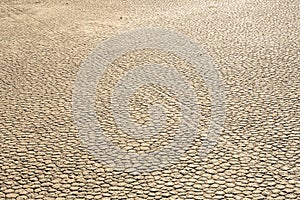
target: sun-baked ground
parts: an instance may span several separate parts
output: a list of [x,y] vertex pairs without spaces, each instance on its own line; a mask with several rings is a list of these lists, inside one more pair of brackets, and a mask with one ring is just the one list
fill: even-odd
[[[271,1],[255,0],[183,0],[169,1],[131,0],[127,1],[117,0],[94,1],[90,0],[59,1],[55,0],[25,0],[19,1],[1,0],[0,5],[0,166],[0,199],[254,199],[300,199],[300,131],[299,127],[300,115],[300,81],[299,77],[300,61],[300,1],[276,0]],[[82,62],[100,42],[126,30],[131,30],[140,27],[159,27],[174,30],[188,36],[205,48],[222,74],[225,89],[226,117],[223,131],[218,139],[218,143],[205,158],[198,158],[194,151],[190,151],[183,155],[179,162],[167,168],[140,174],[120,172],[103,164],[88,151],[78,136],[73,116],[72,103],[72,93],[76,76]],[[147,59],[148,53],[176,66],[176,59],[171,55],[155,52],[151,54],[145,50],[125,56],[116,61],[113,65],[135,65],[134,59]],[[116,139],[115,145],[123,145],[124,149],[135,149],[142,150],[161,144],[142,145],[131,140],[125,135],[116,135],[116,127],[105,124],[107,136]],[[99,87],[96,105],[99,123],[107,117],[100,114],[105,111],[106,102],[100,100],[106,89]],[[134,119],[143,121],[139,106],[143,99],[137,99],[131,113]],[[209,98],[199,98],[199,105],[209,105]],[[119,74],[111,72],[111,80],[119,79]],[[199,91],[206,91],[205,85],[199,84]],[[145,95],[141,89],[135,95]],[[194,148],[202,143],[195,141]],[[153,93],[153,96],[159,98],[159,94]]]

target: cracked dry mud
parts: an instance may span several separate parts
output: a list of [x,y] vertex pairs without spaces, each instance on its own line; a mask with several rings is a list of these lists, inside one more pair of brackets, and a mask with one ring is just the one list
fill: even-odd
[[[202,0],[150,1],[86,1],[59,1],[55,0],[39,1],[27,0],[15,1],[1,0],[0,5],[0,147],[0,199],[202,199],[300,199],[300,128],[300,80],[299,76],[300,62],[300,13],[300,2],[296,0],[276,0],[272,1],[254,0],[244,0],[230,1],[224,0],[206,1]],[[76,76],[82,62],[98,43],[126,30],[153,26],[174,30],[188,36],[205,48],[218,66],[224,82],[226,100],[226,116],[224,129],[212,151],[204,158],[200,158],[196,152],[202,142],[196,139],[191,148],[181,156],[179,161],[167,168],[138,174],[119,171],[105,165],[98,160],[87,150],[78,136],[72,112],[72,93]],[[135,92],[130,101],[132,119],[141,125],[147,125],[149,118],[147,111],[151,98],[167,107],[169,112],[167,116],[170,135],[162,134],[150,141],[138,141],[119,132],[110,115],[104,115],[109,109],[109,88],[105,84],[97,89],[96,111],[99,122],[113,142],[128,151],[151,151],[169,140],[172,135],[172,126],[177,127],[179,110],[172,98],[163,100],[157,91],[164,91],[168,89],[153,85],[148,85]],[[122,75],[113,70],[114,65],[134,66],[138,61],[155,59],[159,62],[164,62],[190,76],[191,72],[183,60],[175,58],[171,53],[146,50],[128,53],[112,64],[106,81],[117,81]],[[200,76],[190,80],[196,89],[201,108],[203,126],[199,131],[200,136],[206,128],[206,124],[209,119],[210,105],[207,88]]]

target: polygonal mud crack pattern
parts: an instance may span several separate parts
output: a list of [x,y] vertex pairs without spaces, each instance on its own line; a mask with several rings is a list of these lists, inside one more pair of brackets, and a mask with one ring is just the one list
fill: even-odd
[[[164,64],[173,67],[185,76],[194,88],[197,95],[198,101],[197,103],[200,107],[200,116],[199,120],[200,126],[198,126],[199,138],[204,137],[210,117],[210,99],[208,93],[208,91],[202,78],[195,75],[198,73],[194,71],[193,67],[181,59],[170,53],[157,50],[147,50],[141,50],[128,53],[119,58],[109,67],[98,85],[96,105],[97,116],[100,124],[108,137],[111,137],[114,144],[131,151],[136,151],[136,149],[154,150],[163,146],[167,142],[171,140],[175,133],[174,130],[178,129],[180,119],[181,120],[187,120],[180,117],[180,104],[176,98],[176,94],[172,94],[168,89],[158,85],[146,85],[138,89],[130,99],[130,113],[137,122],[138,125],[148,117],[146,113],[150,104],[156,103],[165,106],[165,111],[166,123],[160,133],[149,138],[137,139],[125,133],[115,124],[114,117],[111,112],[110,108],[111,108],[110,102],[113,91],[120,77],[124,75],[129,70],[138,66],[148,63]],[[134,111],[139,108],[142,109],[137,112]],[[168,77],[160,77],[164,79]],[[154,124],[159,122],[155,121]],[[195,126],[193,123],[191,126]]]
[[[263,199],[292,200],[299,199],[300,193],[299,107],[300,91],[299,73],[300,53],[299,26],[299,1],[262,1],[258,0],[214,1],[163,1],[157,7],[157,1],[73,1],[47,1],[38,5],[22,1],[6,1],[0,1],[0,67],[0,199],[204,199]],[[147,26],[164,27],[178,30],[194,38],[209,51],[213,59],[218,65],[223,76],[226,89],[227,114],[225,127],[218,144],[205,159],[197,158],[196,144],[187,152],[190,156],[182,155],[181,162],[167,169],[136,175],[124,172],[120,173],[99,163],[84,147],[77,136],[73,121],[72,108],[72,90],[76,74],[82,61],[99,41],[125,30]],[[23,13],[6,10],[7,6],[2,3],[6,2],[11,6],[18,6],[22,12],[29,7],[36,11],[37,15],[29,16]],[[206,98],[206,94],[197,96]]]

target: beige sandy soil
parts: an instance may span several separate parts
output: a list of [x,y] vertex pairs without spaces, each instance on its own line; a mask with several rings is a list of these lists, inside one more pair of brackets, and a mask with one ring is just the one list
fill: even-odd
[[[0,199],[250,199],[300,199],[300,131],[299,127],[300,117],[300,80],[299,76],[300,60],[300,4],[299,0],[178,0],[174,1],[134,0],[103,0],[99,1],[85,0],[49,0],[45,1],[33,0],[1,0],[0,7]],[[119,172],[105,165],[94,157],[85,147],[77,134],[72,111],[72,90],[81,63],[98,43],[124,31],[134,29],[139,27],[159,27],[174,30],[188,36],[205,48],[219,67],[224,82],[226,99],[226,117],[224,129],[219,138],[218,143],[204,159],[198,157],[195,151],[201,143],[196,141],[192,149],[182,156],[180,162],[167,168],[137,175],[125,172]],[[115,127],[106,126],[109,137],[116,138],[115,145],[124,144],[128,149],[141,148],[124,135],[114,136]],[[134,65],[133,58],[148,54],[139,52],[115,62]],[[96,105],[98,114],[102,112],[106,102],[100,101],[101,89],[98,89],[99,97]],[[118,79],[117,74],[111,73],[112,80]],[[168,55],[158,53],[153,55],[164,57]],[[210,101],[203,97],[201,104]],[[140,116],[138,109],[132,116]]]

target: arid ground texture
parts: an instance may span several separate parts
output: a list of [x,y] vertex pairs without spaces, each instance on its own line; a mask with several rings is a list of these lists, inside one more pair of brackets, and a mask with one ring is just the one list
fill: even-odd
[[[0,5],[0,199],[158,199],[241,199],[245,200],[260,199],[300,200],[300,0],[290,0],[127,0],[1,0]],[[175,135],[173,131],[181,121],[175,93],[165,99],[163,95],[168,92],[166,88],[151,84],[139,88],[130,98],[130,117],[139,126],[147,125],[151,120],[146,112],[154,102],[163,105],[168,112],[167,131],[145,141],[133,137],[119,130],[115,123],[110,100],[115,85],[126,72],[117,69],[129,70],[137,65],[148,62],[164,63],[183,74],[194,88],[201,111],[201,126],[198,130],[199,136],[175,163],[158,169],[138,173],[133,170],[118,170],[98,159],[88,148],[80,136],[74,118],[74,105],[73,99],[75,83],[82,64],[98,45],[116,35],[131,30],[149,27],[156,27],[177,32],[192,40],[205,50],[217,68],[223,84],[225,112],[223,127],[216,143],[203,158],[197,153],[203,142],[200,138],[204,136],[212,113],[209,90],[203,78],[194,74],[193,67],[182,58],[171,52],[151,48],[133,51],[116,58],[98,84],[95,105],[97,119],[109,141],[127,152],[139,152],[154,151],[167,144]]]

